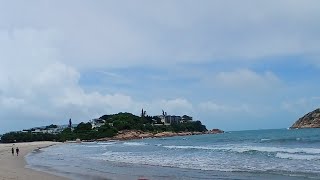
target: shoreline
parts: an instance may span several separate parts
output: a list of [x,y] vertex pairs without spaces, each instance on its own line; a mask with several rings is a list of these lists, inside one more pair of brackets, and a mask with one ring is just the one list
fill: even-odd
[[[63,157],[64,161],[60,165],[64,167],[63,164],[67,165],[62,173],[67,173],[73,177],[80,177],[72,179],[105,179],[103,177],[108,177],[111,179],[123,179],[121,180],[142,179],[158,180],[165,179],[190,179],[194,180],[199,179],[209,179],[213,177],[224,179],[258,179],[262,180],[273,179],[279,179],[294,180],[312,178],[319,176],[315,173],[305,173],[297,171],[293,171],[283,170],[284,169],[265,171],[260,169],[257,164],[258,169],[253,171],[249,170],[238,171],[235,166],[225,167],[220,170],[214,168],[212,169],[203,170],[191,167],[201,167],[198,163],[192,164],[193,160],[186,162],[191,164],[193,166],[178,166],[167,164],[162,164],[162,162],[168,162],[168,159],[156,153],[159,158],[152,157],[154,161],[158,161],[159,163],[142,162],[132,163],[135,159],[128,161],[114,161],[118,158],[108,160],[102,157],[108,158],[114,154],[111,154],[102,155],[107,152],[123,152],[122,150],[133,152],[145,152],[150,155],[150,152],[154,152],[154,148],[149,148],[142,146],[136,146],[136,144],[125,144],[125,142],[119,142],[121,145],[113,149],[107,145],[108,149],[101,148],[97,148],[96,145],[88,144],[90,151],[96,148],[98,150],[87,154],[89,158],[93,154],[101,155],[99,160],[106,160],[108,161],[103,162],[103,166],[97,161],[87,161],[88,166],[81,166],[81,164],[86,158],[81,159],[83,151],[69,151],[78,158],[71,158],[71,160],[76,159],[80,161],[72,162],[80,165],[80,170],[68,169],[68,159]],[[173,143],[169,141],[169,145],[187,146],[201,146],[201,144],[196,144],[197,141],[202,142],[202,140],[190,138],[195,141],[181,141],[176,139],[184,144]],[[203,157],[203,160],[212,158],[219,157],[214,154],[210,156],[206,152],[209,150],[202,151],[200,147],[201,154],[197,154],[196,158]],[[172,151],[167,150],[169,156],[176,154],[182,154],[186,151],[182,149],[176,149]],[[44,152],[45,154],[34,162],[40,162],[40,167],[43,158],[50,157]],[[56,146],[59,148],[48,154],[54,154],[61,151],[60,147],[65,147],[63,146]],[[250,160],[253,154],[244,152],[239,156],[248,155]],[[173,159],[175,162],[183,162],[182,158]],[[162,142],[157,142],[151,141],[154,143],[146,144],[152,146]],[[256,137],[256,135],[250,135],[255,139],[260,140],[260,137]],[[236,155],[240,153],[236,151],[228,151],[228,152],[232,152]],[[217,141],[209,141],[212,142],[218,142],[217,145],[221,144],[220,143],[219,137]],[[137,151],[130,151],[131,147],[139,150]],[[226,143],[233,148],[234,146],[233,142],[230,144]],[[262,160],[262,163],[268,163],[268,160]],[[240,135],[236,133],[232,136],[237,137]],[[238,147],[242,148],[240,140],[239,142]],[[264,135],[268,136],[266,132],[263,131]],[[86,172],[87,171],[93,170],[92,173]],[[123,156],[120,154],[115,154],[117,156]],[[227,153],[226,159],[230,157]],[[207,140],[211,138],[203,137]],[[102,142],[101,146],[106,146]],[[124,149],[118,149],[118,147],[122,147]],[[162,176],[164,172],[167,176]],[[132,155],[128,154],[125,158]],[[287,161],[280,158],[278,159],[285,161]],[[274,146],[278,146],[276,142]],[[192,154],[194,152],[187,151]],[[237,167],[241,167],[239,163]],[[163,146],[168,145],[168,144],[163,144]],[[223,144],[226,142],[220,142]],[[285,132],[284,130],[280,132]],[[84,172],[88,174],[83,174]]]
[[[40,171],[29,167],[25,159],[25,155],[26,156],[34,151],[49,147],[54,145],[61,144],[61,142],[41,141],[35,142],[11,143],[0,144],[0,180],[12,179],[15,180],[68,180],[69,178],[52,173],[44,171]],[[110,138],[105,138],[94,140],[97,141],[122,140],[128,140],[148,138],[159,138],[163,137],[184,136],[194,135],[211,134],[223,133],[223,131],[218,131],[196,132],[178,132],[180,133],[170,132],[152,133],[140,131],[132,130],[125,131],[120,131],[120,133],[114,137]],[[11,149],[14,143],[14,148],[19,147],[20,151],[18,156],[16,156],[16,152],[12,156]]]
[[5,144],[0,144],[0,179],[4,180],[8,179],[21,180],[44,180],[42,179],[49,180],[68,180],[68,178],[58,176],[44,172],[34,170],[26,167],[27,163],[25,160],[25,156],[37,149],[45,148],[53,145],[61,144],[57,142],[43,141],[40,142],[36,142],[14,143],[15,147],[19,147],[20,151],[17,157],[15,152],[13,157],[11,153],[11,150],[13,143]]
[[94,140],[88,140],[91,141],[101,141],[120,140],[131,140],[149,138],[162,138],[166,137],[185,136],[199,135],[210,134],[221,134],[225,132],[219,129],[214,129],[212,130],[211,130],[203,132],[196,132],[198,131],[192,132],[173,132],[167,131],[156,133],[149,132],[145,132],[140,130],[127,130],[119,131],[119,132],[116,136],[112,137],[102,138]]

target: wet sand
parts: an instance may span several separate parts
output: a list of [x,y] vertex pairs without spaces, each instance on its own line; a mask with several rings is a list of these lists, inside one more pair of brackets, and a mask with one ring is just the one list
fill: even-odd
[[15,143],[15,147],[19,147],[20,151],[18,157],[16,154],[12,155],[11,150],[13,144],[0,144],[0,180],[67,180],[66,178],[57,176],[42,172],[35,171],[31,169],[26,168],[26,162],[24,158],[24,156],[36,149],[58,144],[60,144],[56,142],[30,142],[26,143]]

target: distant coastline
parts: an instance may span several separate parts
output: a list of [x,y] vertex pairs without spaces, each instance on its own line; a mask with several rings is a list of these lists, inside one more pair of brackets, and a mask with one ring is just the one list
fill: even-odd
[[69,119],[68,125],[57,125],[51,124],[51,125],[38,128],[25,129],[17,132],[11,132],[4,134],[1,138],[1,142],[6,143],[24,142],[43,141],[57,141],[61,142],[70,141],[87,141],[122,140],[164,137],[181,136],[205,134],[212,134],[223,133],[223,131],[219,129],[207,130],[206,126],[202,124],[202,122],[198,120],[194,121],[193,117],[186,115],[180,116],[172,115],[168,115],[167,112],[162,111],[162,115],[151,116],[147,115],[145,110],[142,109],[141,116],[138,116],[131,113],[121,113],[108,115],[104,115],[99,118],[93,119],[88,122],[82,122],[76,125],[72,123],[72,119]]

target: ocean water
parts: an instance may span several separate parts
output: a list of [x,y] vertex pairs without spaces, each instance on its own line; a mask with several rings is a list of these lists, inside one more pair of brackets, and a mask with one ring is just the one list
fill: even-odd
[[95,142],[76,144],[65,144],[54,146],[36,151],[30,154],[26,157],[28,167],[36,170],[43,171],[68,177],[74,179],[118,179],[122,180],[144,178],[152,180],[169,179],[185,179],[189,180],[204,179],[320,179],[320,129],[308,129],[292,130],[283,129],[279,130],[267,130],[239,131],[229,132],[222,134],[189,136],[125,141],[103,142]]

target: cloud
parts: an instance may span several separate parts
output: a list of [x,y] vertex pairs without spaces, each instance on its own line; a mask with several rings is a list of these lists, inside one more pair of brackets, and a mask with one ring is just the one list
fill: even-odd
[[[116,113],[120,111],[140,112],[141,107],[148,107],[147,111],[157,114],[163,109],[173,114],[196,114],[198,107],[196,101],[203,102],[199,107],[206,111],[221,112],[229,110],[235,112],[249,110],[251,106],[241,105],[237,96],[225,97],[230,102],[218,103],[206,100],[211,96],[229,95],[228,91],[238,91],[249,94],[254,99],[259,99],[255,92],[274,92],[285,83],[272,71],[259,71],[249,68],[235,67],[245,62],[242,67],[253,67],[249,65],[263,61],[269,61],[269,57],[276,57],[302,55],[301,62],[310,57],[319,57],[319,21],[318,1],[294,1],[290,0],[257,2],[247,1],[236,2],[226,1],[205,1],[198,3],[191,1],[141,1],[137,2],[127,1],[91,1],[73,0],[63,1],[1,1],[0,6],[0,107],[5,110],[0,112],[1,119],[20,120],[37,123],[54,120],[59,122],[70,117],[85,120],[107,113]],[[138,88],[139,96],[135,96],[131,86],[142,83],[134,81],[140,77],[130,79],[126,77],[136,75],[128,73],[124,76],[112,72],[131,70],[135,68],[147,69],[152,68],[162,69],[161,73],[154,75],[153,79],[161,79],[161,84],[150,82],[155,90],[151,98],[144,98],[149,94],[147,81]],[[198,64],[225,65],[227,69],[236,69],[229,71],[220,69],[211,72],[205,82],[214,86],[217,92],[211,93],[204,84],[189,83],[184,80],[198,81],[208,74],[200,72],[196,75],[192,69],[184,68],[183,64],[191,66]],[[104,90],[96,88],[85,82],[81,84],[81,79],[86,72],[95,72],[101,70],[108,81],[99,84]],[[117,83],[127,85],[125,94],[118,88]],[[170,69],[170,75],[164,76],[168,69]],[[313,64],[319,64],[317,60],[312,59]],[[187,79],[180,72],[187,74]],[[146,76],[142,73],[138,76]],[[107,91],[113,88],[113,92]],[[237,108],[234,104],[240,104]],[[174,81],[173,77],[179,80]]]
[[272,89],[281,87],[282,83],[280,79],[273,73],[269,71],[268,71],[261,73],[256,72],[248,69],[238,69],[238,70],[226,72],[220,72],[215,75],[212,79],[208,79],[209,83],[213,86],[219,88],[224,88],[231,89],[231,87],[234,91],[239,90],[246,90],[249,92],[255,92],[264,91]]
[[304,98],[299,98],[295,100],[285,101],[282,102],[281,106],[283,109],[292,113],[304,113],[309,112],[315,109],[320,107],[320,97],[302,97]]
[[[33,124],[55,123],[59,124],[64,122],[64,120],[70,117],[74,118],[75,122],[86,121],[92,118],[97,117],[106,113],[116,113],[122,111],[132,112],[136,106],[140,106],[132,100],[131,96],[120,94],[103,94],[97,91],[85,92],[79,83],[80,77],[80,73],[74,68],[58,62],[52,64],[48,64],[41,69],[27,69],[35,71],[31,72],[32,76],[25,75],[24,73],[9,73],[3,74],[4,79],[14,80],[2,83],[0,97],[0,105],[3,110],[0,114],[0,119],[15,122],[20,121],[24,121],[26,122],[17,125],[25,127],[30,125],[30,121]],[[13,128],[18,126],[7,125]],[[10,70],[16,70],[13,66]],[[2,126],[2,128],[8,128],[3,126]]]
[[246,104],[236,105],[231,106],[229,105],[218,104],[211,101],[207,101],[199,104],[199,108],[202,112],[203,111],[211,113],[217,113],[221,114],[228,113],[249,113],[252,111],[250,107],[247,105]]
[[[81,74],[76,65],[68,63],[69,61],[63,59],[62,54],[62,49],[54,44],[59,41],[60,34],[56,31],[46,29],[40,30],[32,28],[26,28],[24,29],[15,29],[11,31],[4,30],[0,30],[0,52],[1,65],[0,68],[0,104],[2,110],[0,114],[1,120],[13,122],[24,122],[14,126],[9,123],[2,127],[1,132],[5,129],[19,129],[28,127],[32,124],[37,125],[52,123],[62,124],[70,117],[74,118],[75,122],[86,121],[92,118],[100,116],[107,113],[130,112],[139,112],[143,105],[154,107],[154,111],[161,111],[161,108],[165,108],[173,113],[178,113],[184,109],[190,110],[192,105],[186,99],[180,99],[162,100],[151,102],[140,102],[134,99],[129,95],[120,93],[100,92],[96,90],[86,91],[80,84]],[[114,74],[106,73],[110,76],[119,80],[126,78]]]
[[176,98],[178,99],[165,100],[161,100],[159,103],[160,107],[162,107],[171,114],[175,114],[179,115],[184,114],[190,114],[190,111],[193,111],[193,105],[187,100],[183,98]]
[[[19,84],[10,85],[1,87],[6,90],[2,92],[0,98],[0,106],[5,110],[0,113],[0,118],[12,121],[25,121],[24,125],[19,125],[24,127],[29,126],[29,122],[33,122],[38,121],[39,124],[44,123],[64,123],[66,118],[73,118],[75,122],[86,121],[95,117],[99,117],[104,114],[111,114],[121,112],[129,112],[138,113],[142,107],[146,107],[148,111],[154,112],[160,115],[161,109],[165,109],[170,114],[190,113],[192,109],[192,104],[187,100],[182,98],[170,99],[161,99],[144,102],[140,102],[134,99],[129,95],[118,93],[103,93],[96,91],[91,91],[87,92],[80,86],[79,82],[81,75],[75,68],[56,62],[57,63],[49,64],[33,73],[33,76],[27,76],[16,74],[8,74],[5,76],[9,79],[15,78],[17,82],[22,82]],[[11,93],[9,90],[15,87],[17,88],[17,93]]]
[[22,99],[20,99],[12,97],[1,97],[0,95],[0,107],[9,109],[19,107],[22,105],[25,105],[25,101]]
[[[2,2],[0,14],[0,29],[9,33],[29,30],[34,31],[31,36],[40,36],[45,40],[54,41],[51,47],[43,49],[43,52],[58,50],[60,54],[60,60],[67,64],[81,69],[85,68],[110,67],[123,67],[159,65],[164,66],[171,64],[226,61],[259,60],[266,57],[302,54],[319,54],[319,45],[318,31],[314,30],[320,27],[317,22],[320,14],[316,7],[320,4],[316,0],[307,2],[282,0],[278,1],[254,2],[250,1],[236,2],[222,1],[205,1],[201,3],[174,1],[155,1],[151,2],[145,1],[134,2],[128,1],[109,1],[105,2],[95,1],[69,1],[65,2],[49,1],[42,1],[22,2],[18,4],[11,2]],[[21,45],[35,46],[34,43]],[[40,38],[32,38],[33,42]],[[38,32],[46,32],[44,35]]]

